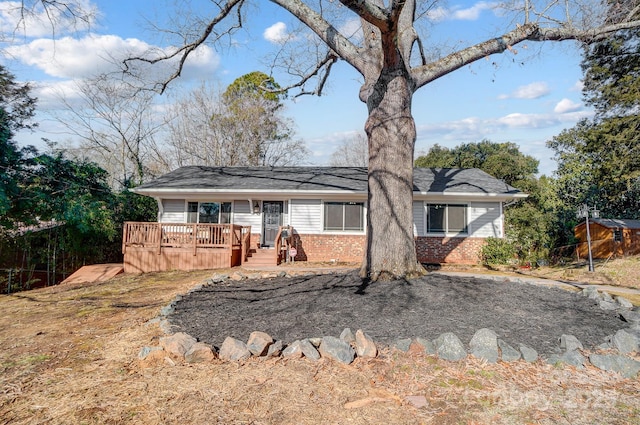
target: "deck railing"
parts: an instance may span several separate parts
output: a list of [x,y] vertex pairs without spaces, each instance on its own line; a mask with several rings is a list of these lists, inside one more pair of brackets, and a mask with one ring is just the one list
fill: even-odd
[[126,253],[127,247],[141,247],[157,249],[158,254],[163,247],[186,248],[193,248],[194,254],[198,248],[217,248],[240,249],[243,244],[246,227],[230,224],[162,223],[140,222],[125,222],[123,232],[123,238],[122,253]]

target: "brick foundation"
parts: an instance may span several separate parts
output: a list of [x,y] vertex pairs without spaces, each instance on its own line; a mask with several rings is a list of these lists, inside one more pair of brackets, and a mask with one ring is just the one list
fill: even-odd
[[485,243],[485,239],[481,238],[432,237],[416,237],[416,249],[419,262],[424,263],[478,264],[481,259],[481,250]]
[[330,235],[308,234],[299,234],[295,233],[293,245],[297,248],[296,261],[322,262],[327,262],[333,260],[343,262],[361,262],[363,257],[366,239],[365,235]]
[[[365,235],[334,235],[300,234],[295,233],[293,245],[297,248],[296,261],[323,262],[334,260],[344,262],[361,262],[364,254],[366,239]],[[485,243],[485,239],[481,238],[422,237],[416,237],[415,239],[418,262],[426,263],[478,264],[480,260],[481,248]]]

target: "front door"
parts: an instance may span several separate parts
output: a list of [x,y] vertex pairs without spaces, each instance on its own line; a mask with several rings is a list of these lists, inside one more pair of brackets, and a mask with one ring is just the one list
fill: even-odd
[[274,247],[274,243],[280,226],[282,225],[283,203],[282,201],[263,201],[263,231],[262,246]]

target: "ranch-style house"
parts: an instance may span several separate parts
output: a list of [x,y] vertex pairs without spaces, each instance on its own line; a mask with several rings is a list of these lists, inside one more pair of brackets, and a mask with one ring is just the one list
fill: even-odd
[[[176,269],[188,270],[230,267],[240,265],[276,265],[283,261],[331,262],[358,262],[364,257],[367,201],[367,167],[227,167],[187,166],[175,170],[132,190],[137,193],[155,198],[159,207],[157,223],[125,223],[123,242],[125,272],[144,272]],[[415,242],[418,260],[423,263],[477,263],[486,237],[504,237],[503,206],[527,195],[478,169],[444,169],[416,168],[414,172],[413,209]]]

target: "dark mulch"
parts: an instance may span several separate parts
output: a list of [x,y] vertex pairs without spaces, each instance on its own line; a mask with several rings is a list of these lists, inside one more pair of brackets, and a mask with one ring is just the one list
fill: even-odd
[[528,284],[497,281],[471,277],[455,277],[431,274],[419,279],[366,284],[354,273],[340,275],[322,275],[290,278],[253,280],[215,284],[186,296],[178,303],[169,321],[203,342],[219,347],[226,336],[231,336],[246,341],[251,331],[265,331],[275,339],[291,342],[297,339],[330,335],[339,336],[344,328],[362,329],[379,343],[390,344],[399,338],[418,337],[433,339],[445,332],[454,332],[466,345],[479,328],[491,328],[504,340],[513,345],[524,343],[546,356],[558,351],[558,339],[563,334],[575,335],[589,349],[605,341],[607,336],[627,326],[614,313],[600,310],[593,301],[572,292]]

